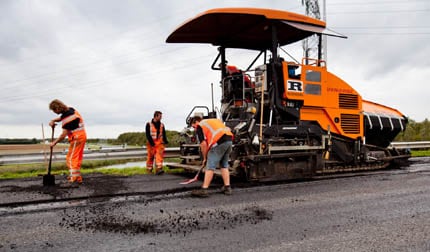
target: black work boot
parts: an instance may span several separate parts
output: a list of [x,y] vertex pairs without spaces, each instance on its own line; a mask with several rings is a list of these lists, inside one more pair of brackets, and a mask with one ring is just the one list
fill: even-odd
[[223,193],[226,195],[230,195],[232,194],[232,190],[230,186],[222,186],[221,191]]
[[209,196],[208,189],[206,188],[200,188],[202,189],[197,189],[192,191],[191,194],[192,196],[197,197],[207,197]]

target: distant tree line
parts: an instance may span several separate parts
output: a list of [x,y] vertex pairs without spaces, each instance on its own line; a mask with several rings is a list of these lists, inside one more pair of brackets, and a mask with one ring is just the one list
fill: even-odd
[[416,122],[413,120],[409,119],[409,121],[406,127],[406,130],[398,135],[395,139],[394,141],[430,141],[430,123],[427,118],[422,122]]
[[[147,141],[146,137],[145,132],[130,132],[126,133],[123,133],[119,135],[117,139],[114,139],[109,142],[111,144],[120,145],[124,144],[131,145],[143,146],[144,145],[146,146]],[[166,147],[177,147],[179,146],[180,138],[179,132],[166,130],[166,135],[169,142]]]
[[6,138],[0,138],[0,144],[36,144],[40,142],[41,141],[35,138],[30,139],[24,138],[16,138],[12,139]]
[[[416,122],[410,118],[405,131],[401,133],[396,137],[394,141],[430,141],[430,123],[427,118],[422,122]],[[95,144],[99,143],[104,142],[108,144],[119,145],[127,144],[133,146],[142,146],[146,145],[147,140],[146,139],[145,132],[128,132],[120,134],[117,139],[109,139],[89,138],[86,142]],[[34,144],[42,142],[43,140],[34,138],[30,139],[21,138],[17,139],[0,138],[0,144]],[[178,131],[172,131],[166,130],[166,134],[169,141],[168,147],[178,147],[180,142],[180,136]]]

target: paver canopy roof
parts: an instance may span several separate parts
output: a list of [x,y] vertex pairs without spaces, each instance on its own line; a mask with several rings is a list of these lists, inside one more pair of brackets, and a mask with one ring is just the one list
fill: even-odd
[[268,49],[272,47],[272,25],[276,27],[278,43],[281,46],[299,41],[316,33],[342,37],[344,36],[336,33],[325,28],[325,22],[299,14],[283,11],[267,9],[249,8],[224,8],[209,10],[187,21],[168,36],[166,42],[171,43],[206,43],[218,46],[223,46],[227,48],[240,48],[258,50]]

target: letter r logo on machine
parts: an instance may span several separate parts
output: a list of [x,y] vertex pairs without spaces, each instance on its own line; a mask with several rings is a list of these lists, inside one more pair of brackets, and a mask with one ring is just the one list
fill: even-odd
[[288,91],[295,92],[303,92],[303,85],[301,81],[294,81],[288,80]]

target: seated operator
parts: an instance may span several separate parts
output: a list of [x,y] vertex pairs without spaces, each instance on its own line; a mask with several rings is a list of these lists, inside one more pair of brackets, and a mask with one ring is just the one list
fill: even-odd
[[226,71],[229,76],[233,76],[235,74],[243,74],[245,83],[245,87],[248,88],[254,88],[254,84],[251,81],[248,75],[244,74],[242,70],[238,69],[236,66],[230,65],[226,65]]
[[[226,72],[228,76],[234,76],[234,75],[238,76],[242,76],[244,83],[244,87],[249,90],[245,90],[245,95],[242,99],[248,103],[253,102],[255,84],[251,81],[250,77],[241,70],[235,66],[231,65],[226,65]],[[242,105],[242,101],[237,103],[238,104]],[[242,88],[241,88],[237,91],[241,92]]]

